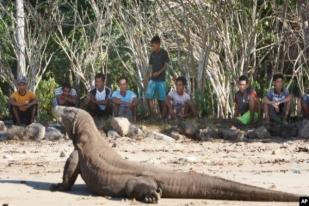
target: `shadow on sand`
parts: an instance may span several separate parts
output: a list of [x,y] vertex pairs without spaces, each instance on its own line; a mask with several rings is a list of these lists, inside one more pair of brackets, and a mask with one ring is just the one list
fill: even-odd
[[[35,190],[43,190],[50,191],[49,188],[52,183],[48,182],[33,181],[17,180],[0,180],[0,184],[20,184],[28,186],[34,189]],[[87,196],[92,195],[85,184],[75,184],[70,191],[66,191],[65,193],[67,193],[77,195]]]
[[[27,185],[27,186],[32,188],[35,190],[42,190],[49,191],[52,193],[53,193],[49,188],[51,184],[53,184],[55,183],[37,181],[13,180],[0,180],[0,184],[16,184]],[[86,184],[74,184],[71,190],[70,191],[66,191],[63,193],[66,193],[81,196],[85,196],[89,197],[90,195],[93,196],[98,196],[94,194],[88,189]],[[116,201],[121,201],[122,198],[115,197],[115,198],[108,197],[108,199]]]

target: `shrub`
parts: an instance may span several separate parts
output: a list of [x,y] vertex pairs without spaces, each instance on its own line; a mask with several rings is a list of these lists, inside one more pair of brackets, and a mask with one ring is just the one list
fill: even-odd
[[40,123],[47,125],[46,124],[54,119],[53,118],[51,111],[52,111],[52,102],[55,96],[54,93],[55,88],[58,86],[53,75],[49,75],[48,73],[48,78],[45,79],[40,82],[37,90],[37,94],[39,103],[39,107],[38,120]]
[[1,89],[0,87],[0,118],[3,119],[9,116],[8,101],[8,96],[4,95],[2,90]]

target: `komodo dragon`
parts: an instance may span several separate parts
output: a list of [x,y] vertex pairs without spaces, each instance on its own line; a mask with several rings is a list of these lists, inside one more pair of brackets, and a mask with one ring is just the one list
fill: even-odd
[[135,198],[137,200],[149,203],[156,203],[162,195],[163,198],[189,198],[210,199],[233,200],[256,201],[284,201],[289,202],[294,201],[298,201],[298,196],[293,194],[270,190],[244,184],[205,174],[183,172],[179,173],[140,164],[125,160],[109,146],[98,131],[92,118],[87,112],[77,108],[57,106],[54,110],[54,114],[64,126],[69,136],[72,140],[75,148],[65,164],[62,183],[51,185],[50,189],[53,191],[63,191],[70,190],[79,174],[93,193],[103,196]]

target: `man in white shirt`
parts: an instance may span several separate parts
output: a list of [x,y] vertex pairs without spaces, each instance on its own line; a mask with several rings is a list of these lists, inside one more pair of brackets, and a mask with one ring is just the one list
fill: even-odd
[[112,93],[111,89],[105,86],[105,75],[101,73],[99,73],[95,75],[95,88],[92,90],[90,92],[86,98],[85,102],[86,108],[86,109],[92,116],[103,115],[107,115],[111,114],[110,104],[110,100]]
[[191,99],[190,95],[185,92],[185,87],[187,83],[185,78],[183,77],[178,77],[176,80],[176,90],[171,90],[167,96],[165,103],[167,111],[168,116],[169,120],[171,118],[184,118],[197,115],[196,109],[192,100]]

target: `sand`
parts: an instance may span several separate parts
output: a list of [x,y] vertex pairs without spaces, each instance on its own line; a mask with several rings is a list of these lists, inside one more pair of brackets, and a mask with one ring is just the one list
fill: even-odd
[[[151,164],[177,171],[194,171],[222,177],[245,183],[272,189],[301,194],[309,194],[309,152],[305,150],[309,147],[309,141],[303,140],[292,140],[286,141],[277,139],[266,143],[258,142],[231,142],[220,140],[214,140],[202,142],[197,142],[189,140],[177,141],[173,143],[148,138],[141,140],[133,140],[129,138],[121,138],[116,140],[110,140],[110,144],[116,145],[115,149],[125,158],[145,164]],[[0,142],[0,205],[7,204],[11,206],[56,205],[106,205],[110,206],[117,205],[144,205],[136,201],[93,196],[89,191],[80,177],[70,192],[52,192],[48,190],[50,184],[61,181],[63,168],[66,158],[74,148],[69,140],[61,140],[56,142],[46,141],[37,142],[31,141],[8,141]],[[168,206],[179,205],[187,206],[196,205],[295,205],[299,203],[267,203],[232,201],[196,200],[186,199],[161,199],[159,204]]]

